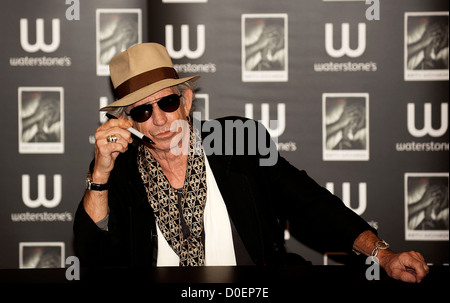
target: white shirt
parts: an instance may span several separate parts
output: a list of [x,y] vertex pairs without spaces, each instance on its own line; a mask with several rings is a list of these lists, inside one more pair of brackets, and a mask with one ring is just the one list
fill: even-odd
[[[207,192],[207,198],[204,213],[205,252],[205,266],[236,266],[236,261],[230,221],[225,204],[209,164],[206,155],[205,157]],[[167,242],[159,228],[157,223],[157,227],[158,245],[157,266],[179,266],[179,258]]]

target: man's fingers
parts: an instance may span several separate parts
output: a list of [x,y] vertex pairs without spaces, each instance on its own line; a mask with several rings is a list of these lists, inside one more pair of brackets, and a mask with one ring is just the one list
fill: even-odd
[[405,271],[401,270],[397,270],[399,271],[393,272],[393,278],[406,282],[410,283],[414,283],[419,282],[414,271],[412,270]]
[[406,267],[402,269],[399,268],[392,271],[392,278],[400,280],[405,282],[412,283],[418,283],[422,281],[422,279],[427,275],[423,273],[421,274],[411,267]]
[[117,138],[116,142],[120,141],[119,140],[119,139],[123,139],[123,141],[127,143],[131,143],[132,141],[131,133],[127,130],[119,127],[110,127],[112,128],[107,128],[96,132],[95,137],[96,141],[99,141],[100,144],[108,143],[112,143],[107,141],[107,138],[112,135],[115,135]]
[[98,130],[103,130],[115,127],[126,129],[132,126],[131,122],[127,120],[122,118],[117,118],[119,119],[111,119],[106,122],[99,127]]
[[[404,278],[408,279],[403,281],[416,282],[420,282],[428,273],[429,269],[424,260],[423,256],[419,253],[412,251],[408,253],[403,253],[400,260],[402,265],[404,266],[404,273],[402,273],[402,277],[406,277]],[[411,278],[413,275],[414,279]]]
[[421,274],[422,272],[422,268],[425,273],[425,275],[429,272],[429,268],[425,261],[424,257],[418,252],[412,251],[410,253],[413,257],[414,258],[418,261],[417,266],[418,269]]
[[[128,144],[131,143],[132,139],[131,138],[131,134],[128,132],[124,134],[125,136],[117,131],[116,133],[112,133],[103,138],[99,138],[101,140],[98,145],[102,153],[125,152],[128,148]],[[106,139],[111,135],[113,135],[117,138],[115,142],[110,142]]]
[[423,266],[424,264],[424,268],[427,272],[429,269],[430,268],[426,265],[424,257],[419,252],[411,251],[411,253],[415,255],[417,259],[424,263]]
[[[108,179],[110,173],[114,166],[114,163],[118,155],[128,150],[128,144],[132,142],[131,133],[126,128],[130,127],[131,123],[124,119],[112,119],[97,128],[95,135],[95,165],[93,175],[97,176],[97,179],[102,181],[104,184]],[[110,142],[106,139],[113,134],[116,138],[115,142]]]
[[[131,134],[126,130],[121,128],[115,127],[113,128],[108,128],[105,130],[101,130],[97,131],[95,135],[96,141],[96,150],[95,161],[97,168],[101,171],[103,175],[108,174],[112,169],[114,165],[115,160],[120,153],[123,153],[128,150],[128,144],[132,142]],[[107,137],[113,134],[116,138],[116,142],[108,142]]]

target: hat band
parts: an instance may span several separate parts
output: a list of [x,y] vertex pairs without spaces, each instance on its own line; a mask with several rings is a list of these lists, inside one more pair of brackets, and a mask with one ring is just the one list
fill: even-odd
[[131,93],[132,93],[144,87],[152,84],[159,81],[167,79],[180,79],[175,69],[168,67],[161,67],[137,75],[127,80],[121,84],[114,90],[116,98],[120,99]]

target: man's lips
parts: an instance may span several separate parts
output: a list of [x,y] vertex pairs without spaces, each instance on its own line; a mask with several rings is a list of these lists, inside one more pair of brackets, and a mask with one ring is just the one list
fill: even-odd
[[171,135],[173,133],[169,130],[165,131],[163,131],[158,133],[155,135],[153,136],[156,137],[163,137]]

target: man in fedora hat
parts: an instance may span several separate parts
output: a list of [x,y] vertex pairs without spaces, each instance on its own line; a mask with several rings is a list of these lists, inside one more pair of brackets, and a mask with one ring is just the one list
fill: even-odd
[[[87,182],[87,189],[76,213],[74,227],[76,252],[83,266],[180,266],[225,265],[270,265],[308,264],[302,257],[287,253],[284,246],[282,222],[289,221],[290,233],[304,243],[320,251],[354,251],[378,257],[381,265],[391,277],[411,282],[420,282],[429,271],[422,256],[416,252],[397,254],[388,249],[389,244],[375,236],[377,232],[333,195],[314,181],[303,171],[298,170],[281,157],[271,166],[260,166],[261,153],[251,154],[211,153],[202,141],[211,134],[212,126],[223,126],[226,121],[238,121],[249,126],[258,122],[235,117],[218,119],[205,127],[206,121],[200,129],[194,126],[190,114],[194,97],[192,84],[198,77],[179,78],[165,48],[155,42],[136,45],[117,55],[110,61],[110,72],[117,100],[103,109],[116,116],[98,128],[96,132],[95,157],[90,167]],[[130,126],[150,139],[148,143],[131,137]],[[187,153],[173,152],[183,145],[188,145]]]

